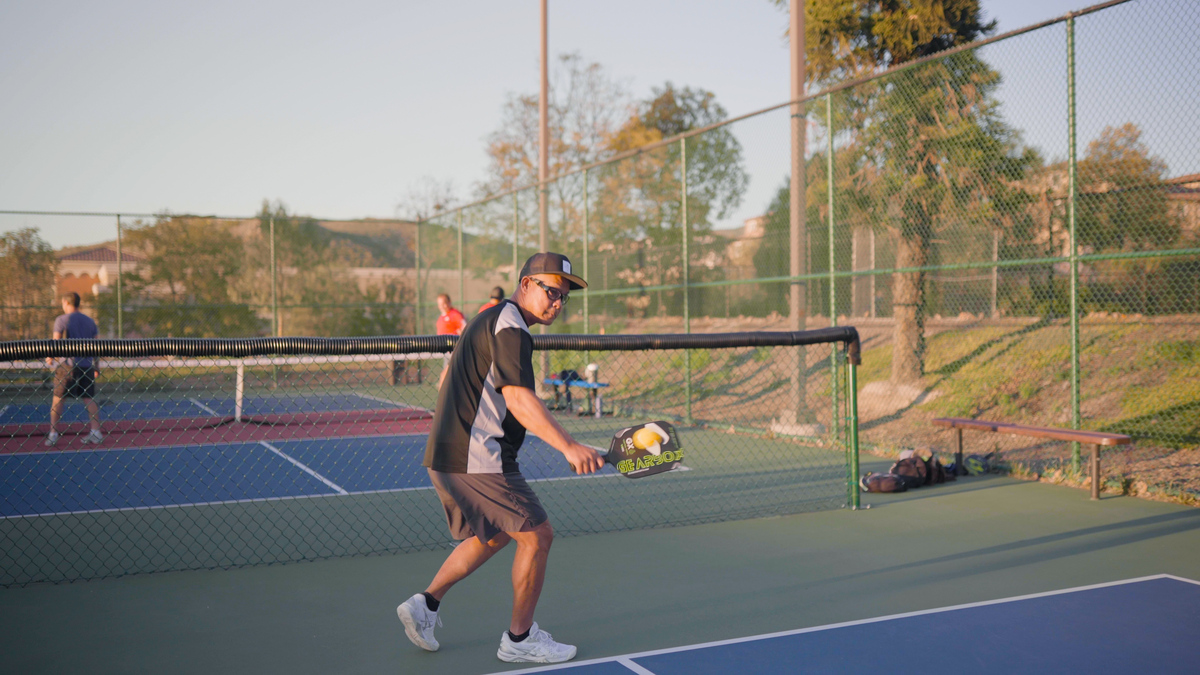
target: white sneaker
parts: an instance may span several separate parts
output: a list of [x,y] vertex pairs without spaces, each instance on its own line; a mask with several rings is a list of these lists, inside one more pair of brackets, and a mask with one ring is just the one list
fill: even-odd
[[435,651],[439,650],[439,644],[434,636],[434,626],[442,624],[437,612],[429,610],[423,594],[418,593],[397,607],[397,615],[404,625],[407,637],[416,645],[428,651]]
[[93,430],[80,441],[85,444],[100,444],[103,440],[103,436],[99,430]]
[[500,646],[497,653],[499,659],[506,662],[560,663],[573,659],[577,652],[577,648],[572,645],[568,645],[555,642],[549,633],[539,628],[535,621],[531,626],[529,636],[521,642],[513,642],[506,630],[502,635]]
[[44,446],[50,447],[56,445],[59,438],[59,434],[54,431],[48,432],[48,434],[44,442]]

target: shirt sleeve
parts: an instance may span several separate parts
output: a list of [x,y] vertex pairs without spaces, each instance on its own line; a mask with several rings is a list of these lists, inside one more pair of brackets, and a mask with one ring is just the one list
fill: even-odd
[[529,389],[535,389],[534,372],[532,362],[532,338],[527,332],[518,328],[505,328],[496,333],[493,348],[493,377],[495,390],[499,391],[506,386],[517,386]]
[[52,331],[56,333],[62,333],[64,338],[66,337],[68,321],[68,316],[64,314],[56,318],[53,325]]

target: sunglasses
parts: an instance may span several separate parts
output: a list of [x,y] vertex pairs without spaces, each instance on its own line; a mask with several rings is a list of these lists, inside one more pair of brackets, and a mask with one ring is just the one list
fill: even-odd
[[556,289],[549,287],[539,280],[534,278],[530,279],[541,288],[545,292],[552,304],[557,301],[561,301],[561,305],[565,306],[569,299],[569,293],[564,293]]

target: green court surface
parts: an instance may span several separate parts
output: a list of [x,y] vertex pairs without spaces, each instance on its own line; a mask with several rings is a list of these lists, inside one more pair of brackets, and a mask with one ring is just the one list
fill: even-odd
[[[871,508],[853,512],[844,509],[760,519],[572,537],[556,541],[537,620],[558,639],[578,645],[580,660],[693,644],[1062,589],[1164,573],[1200,579],[1200,510],[1118,496],[1092,503],[1082,490],[985,476],[899,495],[864,495]],[[424,587],[446,554],[444,550],[222,571],[185,571],[61,585],[38,585],[0,590],[0,646],[5,672],[171,673],[483,673],[521,668],[497,661],[494,651],[509,619],[511,550],[498,555],[443,601],[440,653],[424,653],[409,643],[395,614],[395,604]],[[971,650],[972,635],[919,636],[938,649]],[[884,658],[888,644],[863,644],[863,658]]]

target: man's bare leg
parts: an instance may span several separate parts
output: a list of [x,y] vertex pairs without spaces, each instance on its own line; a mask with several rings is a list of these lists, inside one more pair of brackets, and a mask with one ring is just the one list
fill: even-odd
[[466,539],[457,546],[443,564],[426,590],[431,595],[440,602],[448,590],[455,584],[468,576],[508,544],[512,539],[507,533],[501,533],[485,544],[481,543],[477,537]]
[[52,399],[52,404],[50,414],[50,431],[57,434],[59,421],[60,421],[64,406],[64,398],[55,396]]
[[518,635],[529,630],[532,626],[534,613],[544,582],[548,556],[553,538],[553,529],[548,521],[528,532],[510,533],[518,546],[512,569],[512,576],[514,595],[512,618],[509,631],[514,635]]
[[87,398],[89,399],[85,399],[85,405],[89,415],[90,426],[93,431],[100,432],[100,419],[98,406],[93,399]]

